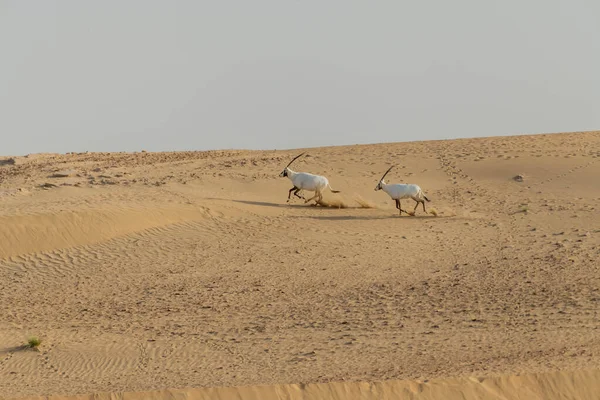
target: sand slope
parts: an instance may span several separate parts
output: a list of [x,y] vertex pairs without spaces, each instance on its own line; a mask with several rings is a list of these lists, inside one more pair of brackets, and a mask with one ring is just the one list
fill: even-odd
[[597,399],[600,388],[600,370],[583,370],[571,372],[559,372],[540,374],[528,374],[520,376],[505,376],[490,378],[467,378],[439,379],[428,381],[347,382],[339,383],[305,384],[221,388],[171,389],[157,391],[112,393],[103,393],[91,395],[67,396],[36,396],[24,398],[22,400],[150,400],[174,399],[205,400],[234,399],[257,400],[317,400],[321,399],[342,400],[351,399],[372,400],[395,399],[418,400],[439,400],[516,399],[531,400],[570,399],[586,400]]
[[[340,195],[326,194],[326,200],[348,208],[309,207],[298,201],[285,205],[290,182],[276,175],[298,151],[50,154],[19,157],[0,166],[0,396],[13,396],[145,391],[178,387],[215,387],[342,382],[400,380],[527,374],[564,371],[552,378],[525,381],[535,391],[555,381],[554,393],[571,390],[566,382],[586,378],[566,371],[597,371],[600,366],[599,306],[600,302],[600,219],[597,207],[600,196],[600,132],[579,133],[310,149],[294,168],[327,175]],[[391,163],[399,163],[387,181],[418,183],[424,189],[437,216],[417,210],[416,217],[398,217],[389,197],[372,189]],[[38,335],[44,340],[38,352],[21,348],[28,335]],[[414,202],[408,200],[402,206],[412,210]],[[512,180],[519,173],[525,181]]]

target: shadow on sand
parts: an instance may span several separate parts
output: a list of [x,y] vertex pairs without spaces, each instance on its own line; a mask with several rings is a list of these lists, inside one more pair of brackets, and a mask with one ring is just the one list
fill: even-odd
[[[284,203],[284,204],[265,202],[258,201],[238,200],[231,200],[231,201],[244,204],[251,205],[266,207],[285,207],[290,205]],[[296,204],[295,206],[297,207],[301,206]]]
[[447,218],[449,217],[428,215],[409,217],[405,216],[401,217],[391,214],[393,215],[382,215],[376,216],[372,215],[356,216],[347,215],[325,216],[294,216],[290,218],[307,219],[313,219],[335,221],[364,220],[378,220],[401,219],[419,220],[426,219],[430,219]]
[[24,351],[29,350],[33,350],[27,345],[19,345],[21,346],[16,346],[5,348],[0,349],[0,355],[10,354],[11,353]]
[[[290,206],[289,204],[283,203],[284,204],[279,203],[263,202],[259,201],[239,200],[232,199],[216,198],[205,198],[205,200],[212,200],[230,202],[243,203],[243,204],[259,206],[266,207],[283,207]],[[297,204],[293,206],[299,207],[302,206]]]
[[[438,215],[436,216],[429,214],[425,215],[405,216],[400,217],[396,214],[392,213],[388,215],[320,215],[304,216],[294,216],[290,218],[309,219],[314,219],[335,221],[364,220],[370,220],[401,219],[435,219],[457,217],[453,216]],[[306,208],[314,210],[321,210],[318,212],[336,212],[340,210],[362,210],[366,211],[375,209],[360,207],[361,206],[340,208],[336,207],[329,207],[312,204],[277,203],[257,201],[214,198],[208,198],[208,200],[229,201],[250,205],[263,207],[286,208]]]
[[244,204],[265,207],[290,208],[306,208],[327,210],[350,209],[360,209],[363,207],[345,207],[341,208],[335,207],[327,207],[319,205],[318,206],[311,202],[310,204],[300,203],[276,203],[256,201],[242,200],[229,199],[213,198],[208,198],[208,200],[230,201]]

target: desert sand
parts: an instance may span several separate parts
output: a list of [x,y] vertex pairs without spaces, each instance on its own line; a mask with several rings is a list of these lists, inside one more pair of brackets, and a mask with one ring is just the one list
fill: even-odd
[[[0,158],[0,397],[71,396],[113,392],[112,398],[304,398],[385,398],[400,394],[413,399],[496,398],[593,398],[600,390],[600,131],[558,134],[332,147],[284,151],[212,151],[208,152],[39,154]],[[326,175],[340,194],[324,193],[330,207],[306,205],[298,199],[286,205],[290,181],[277,176],[291,158],[304,150],[309,154],[293,163],[292,169]],[[374,187],[390,164],[399,164],[385,179],[389,182],[418,183],[431,201],[414,216],[398,216],[391,198]],[[29,336],[42,338],[38,350],[23,348]],[[401,204],[412,211],[415,202],[408,199]]]

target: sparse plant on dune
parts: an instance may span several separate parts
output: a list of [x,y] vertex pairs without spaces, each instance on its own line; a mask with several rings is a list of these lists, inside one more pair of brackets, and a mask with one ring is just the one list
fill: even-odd
[[454,203],[456,203],[459,195],[459,190],[457,188],[453,188],[452,191],[453,204]]
[[34,336],[27,338],[27,344],[24,346],[31,349],[37,349],[41,344],[41,339],[38,337]]

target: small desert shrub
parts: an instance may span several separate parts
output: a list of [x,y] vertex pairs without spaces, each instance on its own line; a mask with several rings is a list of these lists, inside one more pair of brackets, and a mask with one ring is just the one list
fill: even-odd
[[39,347],[41,343],[41,339],[40,339],[37,337],[29,337],[27,341],[26,347],[30,348],[35,349]]

